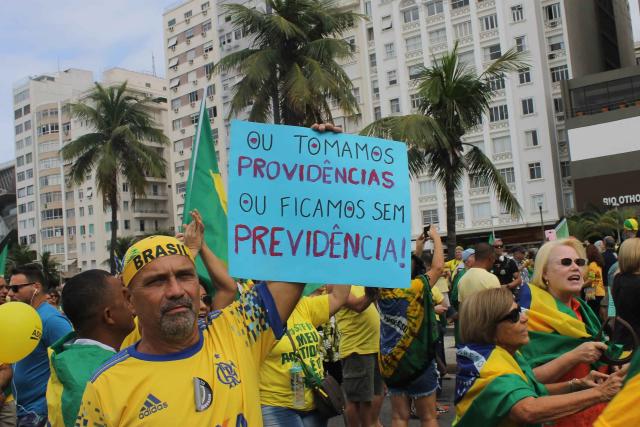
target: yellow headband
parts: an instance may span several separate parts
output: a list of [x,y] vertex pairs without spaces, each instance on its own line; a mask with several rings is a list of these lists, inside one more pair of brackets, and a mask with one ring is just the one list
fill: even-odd
[[179,255],[185,256],[194,261],[190,249],[174,237],[158,235],[148,237],[137,242],[130,247],[125,254],[122,278],[125,286],[128,286],[133,278],[142,268],[156,259],[164,256]]

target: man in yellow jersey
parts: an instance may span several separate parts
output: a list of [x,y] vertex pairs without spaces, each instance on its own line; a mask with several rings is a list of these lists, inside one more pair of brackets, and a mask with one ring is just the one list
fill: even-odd
[[342,386],[345,393],[347,402],[345,410],[348,427],[368,427],[376,425],[383,395],[383,382],[379,371],[377,358],[379,349],[380,333],[380,318],[376,307],[371,304],[371,300],[366,294],[363,286],[352,286],[346,305],[336,315],[340,335],[339,352],[342,364],[343,374]]
[[200,303],[198,278],[189,248],[173,237],[153,236],[133,244],[125,255],[122,279],[130,292],[130,299],[137,315],[142,332],[141,341],[117,354],[97,371],[86,387],[76,425],[85,427],[142,426],[262,426],[259,392],[259,367],[283,331],[283,326],[299,299],[302,291],[302,285],[287,283],[260,283],[244,293],[227,308],[211,312],[202,328],[196,321]]
[[448,278],[452,282],[456,275],[462,267],[463,262],[462,259],[462,255],[464,248],[460,246],[456,246],[455,251],[455,257],[444,263],[444,268],[443,272],[447,272]]

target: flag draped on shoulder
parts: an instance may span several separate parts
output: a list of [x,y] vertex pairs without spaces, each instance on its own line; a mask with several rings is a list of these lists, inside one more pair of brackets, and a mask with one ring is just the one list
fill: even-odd
[[[226,263],[228,258],[227,253],[227,199],[218,164],[215,146],[215,142],[213,138],[205,101],[202,100],[200,107],[197,129],[192,148],[192,155],[189,167],[189,176],[187,182],[183,215],[183,224],[188,224],[191,220],[190,211],[197,208],[200,213],[205,226],[205,240],[208,246],[217,257]],[[199,256],[196,260],[196,265],[199,276],[205,279],[209,279],[207,271]]]
[[638,397],[640,393],[640,353],[636,353],[632,360],[625,379],[624,387],[608,405],[604,411],[594,424],[594,427],[625,427],[640,424],[640,408],[638,405]]
[[573,349],[584,342],[595,340],[600,327],[600,323],[596,315],[584,301],[577,299],[580,305],[581,321],[572,309],[552,296],[549,292],[534,285],[524,285],[520,291],[520,305],[527,311],[530,342],[522,348],[522,352],[532,366],[536,367],[548,362]]
[[517,353],[513,356],[503,348],[492,344],[465,344],[458,347],[457,354],[457,364],[456,387],[454,400],[456,415],[453,425],[457,427],[475,427],[514,426],[518,425],[509,420],[509,413],[512,407],[519,401],[528,397],[540,397],[548,394],[546,388],[536,380],[534,375],[525,359]]

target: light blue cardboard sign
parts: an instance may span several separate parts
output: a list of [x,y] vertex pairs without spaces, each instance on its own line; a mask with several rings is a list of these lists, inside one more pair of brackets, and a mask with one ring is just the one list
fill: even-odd
[[228,207],[229,267],[231,276],[264,280],[364,285],[378,287],[408,287],[410,280],[410,201],[406,146],[402,143],[350,134],[320,133],[307,128],[233,121],[231,128]]

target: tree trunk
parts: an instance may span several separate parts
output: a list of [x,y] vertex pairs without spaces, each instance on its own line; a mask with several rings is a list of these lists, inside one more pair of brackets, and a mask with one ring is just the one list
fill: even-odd
[[111,242],[109,255],[110,257],[110,268],[111,274],[116,274],[116,267],[115,252],[117,241],[117,212],[118,208],[117,189],[117,183],[116,185],[116,189],[109,198],[110,199],[111,213]]
[[279,91],[276,81],[272,90],[272,115],[274,124],[281,124],[280,106]]
[[452,180],[447,180],[445,185],[446,203],[447,238],[447,245],[448,257],[452,258],[455,253],[456,241],[456,221],[455,182]]

